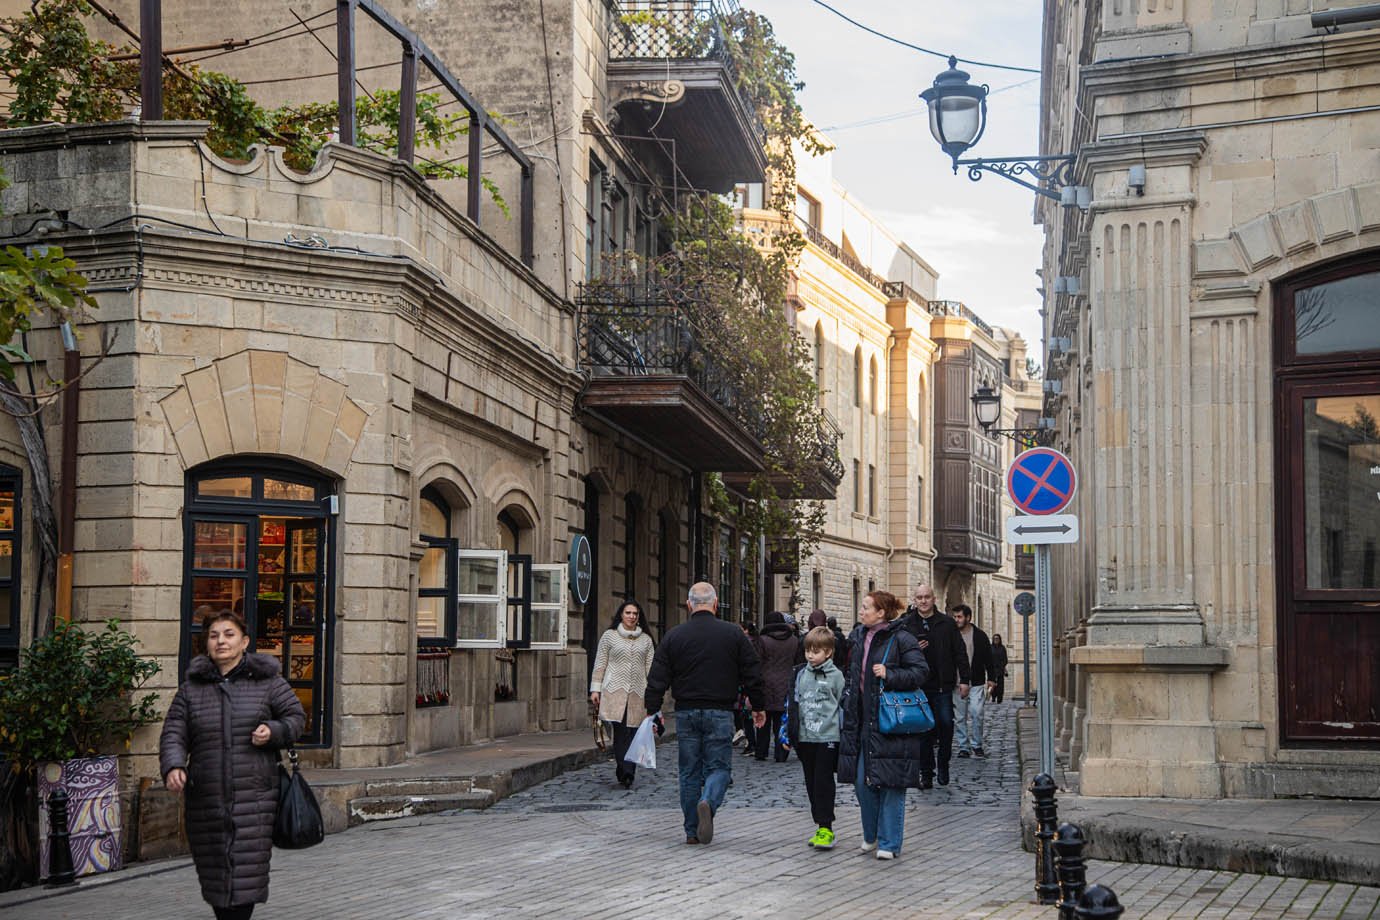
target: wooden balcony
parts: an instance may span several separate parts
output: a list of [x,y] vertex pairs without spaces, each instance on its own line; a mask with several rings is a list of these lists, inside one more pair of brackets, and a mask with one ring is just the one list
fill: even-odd
[[1000,365],[966,340],[948,339],[940,341],[943,356],[936,366],[936,409],[934,519],[936,562],[941,565],[985,574],[1000,570],[1004,552],[1000,523],[1001,458],[999,441],[984,435],[974,420],[969,398],[979,377],[988,378],[1000,373]]
[[694,472],[757,473],[765,468],[765,453],[758,431],[759,422],[752,403],[700,347],[697,334],[686,316],[660,295],[653,284],[602,284],[582,285],[577,300],[580,307],[581,365],[589,379],[579,397],[579,407],[646,443]]
[[737,72],[723,40],[725,18],[738,12],[736,0],[690,0],[672,5],[654,0],[619,0],[610,37],[608,73],[609,102],[620,137],[649,159],[665,161],[668,168],[683,175],[694,187],[717,193],[728,193],[737,182],[763,182],[766,166],[766,132],[752,104],[737,89]]

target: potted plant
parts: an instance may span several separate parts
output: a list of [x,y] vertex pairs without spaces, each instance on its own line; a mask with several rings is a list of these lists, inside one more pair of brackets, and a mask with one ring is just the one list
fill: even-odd
[[[134,730],[157,720],[157,694],[138,692],[161,669],[157,661],[136,654],[137,640],[113,619],[98,628],[60,622],[52,633],[36,640],[24,652],[19,669],[0,677],[0,748],[8,762],[11,781],[17,777],[36,778],[40,803],[61,785],[67,793],[73,863],[79,875],[120,868],[121,842],[117,751],[128,750]],[[47,876],[47,810],[38,807],[39,875]]]

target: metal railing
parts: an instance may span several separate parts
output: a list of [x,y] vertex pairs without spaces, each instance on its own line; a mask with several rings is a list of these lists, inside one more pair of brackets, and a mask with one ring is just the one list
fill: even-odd
[[893,284],[878,275],[823,234],[820,230],[800,220],[800,225],[807,239],[813,244],[840,262],[865,281],[883,293],[890,296],[887,285]]
[[843,435],[842,427],[827,410],[821,410],[821,420],[815,434],[815,445],[816,458],[820,464],[821,471],[837,486],[842,480],[845,474],[845,468],[839,452],[839,443]]
[[724,39],[726,19],[740,11],[738,0],[617,0],[613,10],[614,22],[609,41],[610,60],[713,60],[723,65],[741,102],[750,115],[758,140],[765,145],[767,132],[753,104],[741,91],[741,76]]
[[890,299],[906,299],[928,311],[929,311],[929,302],[921,294],[910,287],[907,283],[899,281],[888,281],[883,284],[883,291]]
[[762,439],[765,427],[760,402],[748,394],[744,385],[705,347],[705,337],[662,281],[651,279],[621,282],[594,281],[578,284],[576,302],[580,311],[580,366],[594,376],[672,375],[686,377],[712,401],[726,410],[755,437]]
[[947,315],[965,318],[990,337],[994,335],[994,329],[980,317],[968,308],[962,302],[950,300],[936,300],[930,302],[931,312],[937,315]]

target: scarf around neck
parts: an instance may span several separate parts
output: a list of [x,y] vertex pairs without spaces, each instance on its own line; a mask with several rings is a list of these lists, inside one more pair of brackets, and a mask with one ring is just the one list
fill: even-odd
[[636,627],[632,630],[628,630],[620,623],[616,628],[618,633],[624,638],[632,640],[636,639],[643,634],[641,627]]

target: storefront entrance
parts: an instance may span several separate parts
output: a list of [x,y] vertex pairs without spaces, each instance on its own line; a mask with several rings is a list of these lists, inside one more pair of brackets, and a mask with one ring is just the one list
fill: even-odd
[[1276,408],[1280,687],[1283,742],[1314,744],[1327,742],[1380,743],[1380,497],[1380,255],[1373,255],[1292,278],[1277,289],[1276,360]]
[[181,666],[183,671],[193,655],[205,652],[201,625],[207,613],[227,609],[243,614],[252,639],[251,650],[278,658],[282,671],[309,714],[301,744],[328,745],[328,644],[331,620],[328,561],[332,520],[323,506],[333,491],[330,483],[291,465],[247,466],[242,463],[204,468],[189,477],[188,488]]

